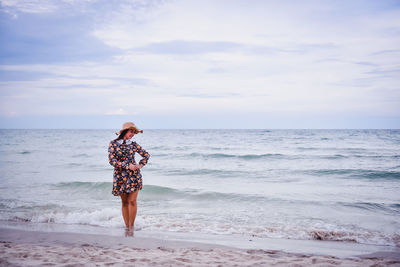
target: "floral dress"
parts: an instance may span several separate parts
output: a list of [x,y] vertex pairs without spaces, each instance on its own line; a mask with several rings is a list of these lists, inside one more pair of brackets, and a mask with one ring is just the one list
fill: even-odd
[[124,193],[131,193],[142,189],[142,176],[139,169],[134,171],[128,169],[129,163],[136,164],[135,159],[135,152],[139,154],[142,158],[139,162],[139,164],[146,165],[148,160],[150,156],[142,147],[135,142],[128,141],[125,145],[122,140],[114,140],[109,143],[108,151],[109,163],[114,167],[113,180],[113,185],[112,194],[116,196],[120,195]]

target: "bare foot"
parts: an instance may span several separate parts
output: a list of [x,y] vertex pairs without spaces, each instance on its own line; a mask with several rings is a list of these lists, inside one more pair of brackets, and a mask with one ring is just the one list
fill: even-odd
[[125,228],[125,237],[133,237],[134,236],[134,232],[133,228]]
[[125,237],[131,236],[130,235],[130,230],[127,226],[125,229]]

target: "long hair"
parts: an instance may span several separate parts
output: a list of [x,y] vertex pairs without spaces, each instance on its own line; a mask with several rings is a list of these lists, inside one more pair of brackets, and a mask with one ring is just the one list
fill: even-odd
[[126,134],[129,130],[130,129],[126,129],[124,130],[120,133],[120,135],[114,140],[118,140],[123,139]]

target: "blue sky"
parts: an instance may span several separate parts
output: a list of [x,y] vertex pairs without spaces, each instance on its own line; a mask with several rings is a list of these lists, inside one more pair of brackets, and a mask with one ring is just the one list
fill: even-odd
[[133,121],[143,128],[400,128],[400,1],[265,1],[221,0],[207,1],[176,0],[170,1],[114,0],[0,0],[0,128],[117,128],[125,121]]

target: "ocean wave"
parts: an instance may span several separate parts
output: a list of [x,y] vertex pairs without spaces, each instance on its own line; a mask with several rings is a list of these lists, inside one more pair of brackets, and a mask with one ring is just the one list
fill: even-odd
[[349,158],[349,156],[341,154],[333,154],[335,155],[331,155],[317,156],[315,158],[319,159],[317,158],[324,159],[342,159]]
[[316,155],[292,154],[271,153],[259,154],[236,155],[230,154],[205,154],[193,153],[189,156],[199,156],[215,158],[222,158],[226,157],[229,158],[233,157],[234,158],[247,159],[251,160],[252,159],[258,159],[271,158],[287,160],[294,159],[307,159],[309,158],[318,160],[319,159],[345,159],[354,157],[357,158],[380,159],[395,159],[400,157],[397,155],[374,155],[360,154],[354,155],[350,154]]
[[399,155],[377,155],[359,154],[352,154],[354,155],[350,155],[347,157],[361,158],[376,159],[380,160],[395,159],[399,158]]
[[399,246],[399,235],[395,233],[391,233],[386,234],[361,228],[354,226],[350,226],[346,227],[337,225],[326,225],[322,228],[319,222],[318,226],[311,223],[308,225],[300,226],[296,224],[273,224],[266,226],[261,225],[241,224],[230,222],[214,220],[211,224],[210,221],[206,221],[195,218],[164,217],[161,221],[157,216],[147,215],[143,215],[140,221],[140,230],[148,230],[180,232],[185,233],[187,232],[191,233],[196,232],[219,235],[241,235],[250,237],[267,238],[277,238],[288,239],[350,242],[366,244],[383,245]]
[[63,182],[55,184],[51,184],[50,186],[53,190],[54,189],[72,192],[79,192],[83,193],[94,192],[106,192],[107,190],[108,194],[112,187],[112,182],[83,182],[75,181],[73,182]]
[[32,202],[23,202],[17,199],[2,199],[0,202],[0,209],[3,209],[3,211],[10,210],[16,211],[27,210],[37,209],[42,210],[56,210],[61,207],[60,206],[56,204],[48,203],[50,204],[36,204]]
[[152,154],[152,157],[174,157],[177,156],[170,153],[155,153],[157,154]]
[[216,177],[214,176],[221,177],[235,177],[248,176],[248,172],[242,171],[232,170],[210,169],[206,168],[192,169],[178,168],[180,169],[171,169],[167,170],[163,169],[162,170],[163,175],[172,176],[209,176]]
[[298,147],[295,149],[302,151],[317,150],[321,149],[320,148],[314,147]]
[[74,210],[69,210],[61,206],[58,210],[52,209],[47,209],[47,210],[35,208],[31,209],[29,212],[21,213],[17,215],[9,214],[1,214],[0,219],[4,221],[18,222],[41,223],[73,224],[109,227],[123,227],[123,222],[121,219],[120,209],[112,208],[107,208],[96,210],[86,210],[82,209]]
[[400,179],[400,172],[396,171],[385,171],[377,170],[355,169],[320,169],[318,170],[309,170],[304,173],[309,174],[318,176],[325,175],[329,176],[333,175],[334,176],[338,176],[354,178],[380,179]]
[[[148,185],[144,184],[140,194],[143,201],[175,200],[180,200],[185,199],[194,203],[199,202],[230,201],[239,201],[243,202],[246,201],[250,203],[268,201],[284,201],[286,200],[272,198],[264,196],[233,193],[226,193],[211,191],[206,191],[192,188],[180,189],[169,187],[154,185]],[[69,182],[49,185],[55,190],[59,190],[65,193],[71,194],[79,196],[79,194],[86,195],[95,195],[98,197],[104,196],[109,196],[111,191],[112,186],[112,182]]]
[[[165,153],[153,154],[154,157],[176,157],[188,159],[204,158],[205,159],[229,159],[229,158],[233,159],[250,160],[265,159],[269,158],[284,159],[290,159],[291,157],[290,155],[286,155],[277,153],[253,154],[246,154],[242,155],[238,154],[222,153],[206,153],[192,152],[194,153],[186,154],[181,154],[177,153],[173,154],[169,153]],[[221,150],[223,149],[218,149]]]
[[18,154],[25,155],[33,153],[30,151],[20,151],[22,152],[18,152]]
[[72,155],[72,158],[88,158],[91,156],[89,154],[85,153],[79,153],[81,154],[76,154]]
[[341,202],[336,203],[341,206],[343,206],[355,208],[364,210],[373,211],[385,212],[388,214],[392,215],[396,214],[400,214],[400,204],[387,204],[381,203],[363,202],[349,203]]
[[[223,200],[242,199],[255,200],[260,198],[260,196],[255,196],[232,193],[224,193],[205,191],[194,189],[177,189],[169,187],[154,185],[144,185],[141,193],[141,197],[144,200],[175,199],[190,199],[194,201],[206,201]],[[112,182],[69,182],[65,183],[52,184],[51,187],[58,190],[66,191],[70,193],[93,194],[99,194],[109,195],[112,187]]]
[[149,146],[149,148],[147,149],[152,150],[156,150],[161,149],[159,150],[165,149],[165,146]]
[[216,153],[209,153],[211,154],[203,153],[192,153],[187,156],[194,157],[200,157],[217,158],[233,158],[237,156],[232,154]]
[[250,154],[240,155],[236,154],[216,153],[209,153],[211,154],[205,153],[192,153],[188,155],[191,157],[196,157],[215,158],[236,158],[249,160],[254,159],[273,158],[280,158],[285,157],[285,155],[277,153],[256,154]]
[[285,155],[277,153],[276,154],[270,153],[266,153],[268,154],[261,154],[259,155],[255,154],[243,155],[239,155],[238,158],[245,159],[255,159],[272,158],[282,158],[286,157]]
[[[163,153],[153,154],[154,157],[165,157],[167,158],[172,157],[176,157],[188,159],[188,160],[197,158],[212,159],[236,159],[247,160],[270,159],[290,160],[305,159],[310,159],[317,160],[326,159],[330,160],[347,159],[355,158],[358,159],[368,159],[385,160],[398,159],[400,156],[398,155],[381,155],[359,154],[345,153],[347,152],[341,153],[343,151],[336,151],[340,153],[332,154],[298,154],[294,153],[290,154],[273,153],[255,154],[247,154],[239,155],[241,154],[223,153],[203,153],[195,152],[188,154],[181,154],[177,153],[173,154],[169,153]],[[307,150],[318,150],[318,148],[301,148]]]
[[71,162],[67,164],[65,164],[69,167],[78,167],[86,165],[82,163]]
[[196,202],[200,202],[202,201],[209,202],[220,201],[239,200],[239,199],[243,201],[247,200],[249,201],[259,197],[233,193],[225,193],[206,191],[199,190],[193,189],[180,189],[180,190],[167,187],[152,185],[145,185],[143,188],[143,192],[142,196],[144,200],[152,200],[162,198],[169,198],[177,200],[181,199],[185,199]]

